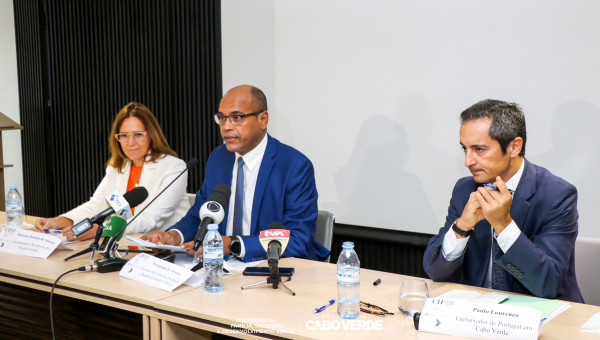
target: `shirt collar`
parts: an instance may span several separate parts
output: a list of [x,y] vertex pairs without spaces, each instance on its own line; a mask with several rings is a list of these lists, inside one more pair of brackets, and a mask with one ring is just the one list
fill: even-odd
[[523,159],[522,163],[518,171],[506,182],[506,186],[509,190],[516,191],[518,185],[522,176],[524,170],[525,160]]
[[251,172],[258,163],[259,163],[263,156],[266,149],[267,144],[268,140],[266,133],[263,138],[259,144],[253,149],[244,155],[243,156],[238,153],[235,153],[236,161],[241,157],[243,157],[244,163]]

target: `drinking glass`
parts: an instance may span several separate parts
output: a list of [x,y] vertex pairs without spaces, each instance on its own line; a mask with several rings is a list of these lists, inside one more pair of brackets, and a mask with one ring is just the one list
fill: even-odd
[[403,281],[400,291],[398,308],[399,308],[401,314],[412,320],[414,313],[422,311],[426,300],[429,296],[428,288],[426,283],[424,280],[416,279],[412,279]]

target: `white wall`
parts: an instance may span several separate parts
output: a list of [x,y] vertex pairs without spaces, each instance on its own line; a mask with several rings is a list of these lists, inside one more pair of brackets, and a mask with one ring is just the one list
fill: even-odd
[[[20,124],[19,109],[18,78],[17,72],[16,43],[14,20],[13,2],[8,0],[0,0],[0,111],[16,122]],[[23,176],[21,146],[21,130],[2,131],[2,144],[4,164],[12,164],[13,167],[4,169],[6,195],[10,184],[16,184],[21,194],[24,195],[23,188]],[[6,207],[0,207],[3,211]],[[27,201],[24,196],[25,205]]]
[[575,184],[579,191],[580,236],[600,237],[594,212],[599,202],[600,183],[594,174],[600,165],[600,140],[596,131],[600,117],[600,34],[600,2],[542,0],[497,2],[474,0],[453,1],[369,0],[225,0],[222,4],[223,64],[224,90],[244,82],[263,88],[269,100],[270,134],[305,153],[315,164],[320,209],[333,210],[338,222],[435,234],[443,224],[452,188],[458,178],[468,175],[458,140],[460,112],[480,99],[491,98],[518,102],[525,110],[528,129],[527,158]]

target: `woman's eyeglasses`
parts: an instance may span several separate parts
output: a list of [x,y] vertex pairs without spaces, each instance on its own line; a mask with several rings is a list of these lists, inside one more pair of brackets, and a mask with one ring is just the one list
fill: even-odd
[[115,138],[121,143],[127,143],[132,136],[136,142],[138,142],[142,141],[145,136],[147,135],[147,131],[137,131],[139,132],[127,133],[121,133],[115,134]]

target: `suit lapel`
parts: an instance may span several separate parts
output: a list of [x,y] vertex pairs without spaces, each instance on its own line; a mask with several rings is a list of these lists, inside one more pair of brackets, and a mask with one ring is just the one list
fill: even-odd
[[116,190],[123,194],[126,192],[128,181],[130,176],[130,172],[131,168],[129,159],[128,161],[127,159],[126,162],[125,166],[123,170],[123,174],[119,174],[116,178]]
[[514,194],[513,201],[511,208],[511,216],[519,228],[523,231],[525,226],[524,222],[530,207],[529,199],[536,193],[536,170],[534,166],[525,159],[525,165],[522,176],[518,184],[517,189]]
[[251,222],[251,229],[250,234],[254,235],[257,225],[257,221],[263,197],[271,172],[275,163],[275,157],[277,153],[277,141],[267,135],[268,140],[266,149],[259,169],[253,202]]
[[[145,162],[143,166],[138,185],[141,186],[149,186],[154,175],[156,169],[158,165],[158,163],[150,162]],[[127,179],[130,178],[128,174]],[[127,168],[130,169],[130,167]]]

